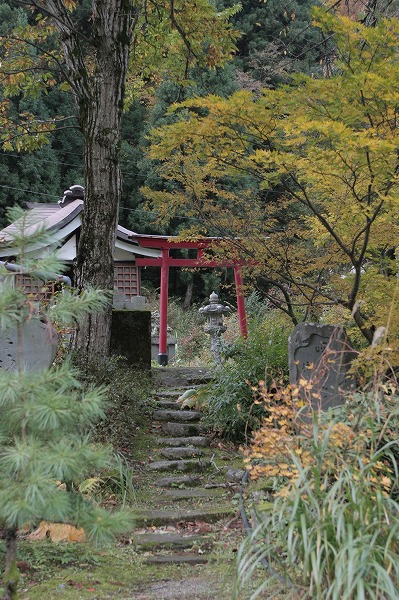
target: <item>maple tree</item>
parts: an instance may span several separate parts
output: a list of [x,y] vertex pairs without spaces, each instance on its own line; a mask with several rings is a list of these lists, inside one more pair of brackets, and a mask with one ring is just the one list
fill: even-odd
[[[4,94],[0,108],[0,121],[3,131],[1,136],[4,149],[35,149],[47,141],[63,117],[47,121],[36,117],[31,110],[12,119],[10,98],[19,94],[32,96],[57,84],[70,88],[76,101],[78,121],[84,139],[85,203],[76,269],[77,286],[81,288],[88,286],[113,290],[113,251],[121,189],[119,158],[122,113],[125,103],[148,82],[153,85],[163,71],[185,80],[190,65],[194,63],[212,68],[223,63],[234,49],[235,32],[227,21],[236,8],[220,12],[207,0],[187,3],[181,0],[139,0],[131,2],[124,0],[93,0],[90,5],[75,0],[16,0],[17,4],[30,10],[29,20],[2,37],[3,49],[0,69]],[[90,317],[82,323],[75,344],[86,367],[99,365],[109,353],[111,306],[105,313]]]
[[294,323],[304,319],[319,320],[328,309],[342,324],[355,323],[367,342],[371,344],[376,328],[390,324],[390,342],[397,334],[396,264],[393,259],[398,236],[397,209],[398,187],[398,81],[399,21],[393,18],[379,21],[372,29],[343,16],[337,17],[322,9],[314,9],[315,24],[335,40],[336,58],[332,76],[317,79],[304,75],[296,75],[292,84],[275,90],[264,89],[261,94],[239,91],[226,99],[214,96],[189,100],[170,109],[179,117],[176,122],[154,129],[151,135],[150,157],[158,161],[158,169],[169,191],[144,190],[152,208],[156,210],[162,223],[176,213],[187,215],[193,224],[182,233],[184,237],[210,234],[222,238],[212,252],[246,260],[248,274],[252,274],[271,303],[289,314]]

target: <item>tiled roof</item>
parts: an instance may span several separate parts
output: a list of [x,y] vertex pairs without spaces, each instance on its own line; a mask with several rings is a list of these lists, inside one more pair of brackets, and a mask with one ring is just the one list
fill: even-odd
[[[29,208],[26,218],[28,226],[26,229],[26,235],[32,234],[37,228],[42,227],[49,231],[55,231],[63,227],[76,217],[82,211],[83,205],[83,200],[77,199],[61,208],[58,204],[52,204],[38,203]],[[0,232],[0,245],[5,245],[12,240],[12,235],[19,231],[20,219],[8,226]]]
[[[76,219],[82,211],[84,203],[80,198],[69,202],[63,205],[42,203],[29,203],[26,218],[28,222],[25,230],[27,236],[34,233],[38,228],[54,233],[58,243],[61,244],[64,237],[68,236],[76,229],[80,226],[80,219]],[[141,248],[138,241],[135,238],[138,234],[119,225],[117,227],[117,238],[116,243],[117,247],[131,253],[146,256],[159,256],[161,252],[157,249],[145,248]],[[0,256],[10,255],[10,253],[13,249],[13,234],[20,232],[19,222],[17,221],[0,231]],[[76,218],[75,224],[73,223]]]

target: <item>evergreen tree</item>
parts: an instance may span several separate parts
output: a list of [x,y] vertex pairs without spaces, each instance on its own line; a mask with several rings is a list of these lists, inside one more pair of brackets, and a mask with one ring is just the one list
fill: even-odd
[[[74,183],[83,183],[83,141],[74,115],[76,111],[70,92],[57,88],[36,90],[34,97],[23,97],[19,94],[7,99],[9,109],[16,119],[22,114],[36,114],[43,123],[62,116],[66,119],[60,122],[50,143],[31,153],[19,152],[16,148],[0,151],[0,226],[5,226],[7,209],[17,204],[23,206],[26,201],[35,202],[54,202],[62,196],[62,191]],[[28,23],[29,14],[21,8],[17,8],[2,0],[0,4],[0,35],[5,36],[15,29]],[[0,86],[0,103],[5,100]]]
[[[109,450],[91,441],[89,428],[102,416],[106,389],[84,389],[78,374],[66,360],[61,365],[31,372],[22,362],[20,345],[18,352],[17,370],[13,371],[0,370],[0,405],[1,409],[0,432],[0,523],[5,533],[7,552],[5,573],[3,578],[4,600],[14,600],[17,596],[18,574],[16,562],[17,529],[28,522],[32,526],[41,520],[72,523],[84,528],[89,540],[104,541],[116,533],[126,531],[130,524],[130,515],[125,511],[110,513],[84,498],[78,492],[79,483],[111,462]],[[15,285],[15,274],[1,266],[0,295],[0,327],[3,332],[9,329],[17,330],[19,344],[27,323],[37,321],[64,325],[79,322],[84,314],[101,310],[107,301],[101,292],[89,291],[79,294],[65,289],[49,303],[34,301]],[[19,259],[33,279],[54,279],[54,274],[63,268],[53,253],[41,259],[29,259],[21,252]],[[19,226],[14,235],[14,245],[23,250],[27,245],[42,241],[48,234],[38,230],[27,238],[25,232],[29,223],[20,211],[13,211],[12,220],[19,216]]]
[[[241,31],[242,35],[237,43],[238,51],[235,60],[241,85],[245,88],[253,88],[258,81],[262,86],[273,87],[289,80],[291,73],[302,72],[309,74],[317,74],[322,68],[322,60],[328,50],[325,40],[318,29],[311,24],[311,6],[324,4],[319,0],[268,0],[264,3],[260,0],[242,0],[242,10],[233,16],[234,26]],[[221,5],[230,6],[233,0],[222,0]]]

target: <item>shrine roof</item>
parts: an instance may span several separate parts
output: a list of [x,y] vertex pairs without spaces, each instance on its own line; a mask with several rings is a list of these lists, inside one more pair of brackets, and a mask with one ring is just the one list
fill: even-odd
[[[26,228],[26,236],[32,234],[40,228],[50,231],[55,231],[60,229],[70,223],[82,211],[83,205],[83,200],[78,199],[61,208],[58,204],[34,203],[27,203]],[[19,231],[19,226],[21,219],[4,228],[0,233],[0,245],[5,245],[13,239],[13,235]]]
[[[49,232],[60,230],[70,224],[83,210],[84,201],[80,199],[76,199],[61,207],[58,203],[26,203],[27,208],[26,223],[26,235],[32,234],[40,227]],[[9,242],[13,240],[13,236],[19,229],[20,219],[0,231],[0,246],[7,246]],[[118,238],[131,244],[137,245],[138,243],[135,239],[136,233],[118,224],[117,229],[117,236]],[[80,226],[80,218],[76,223],[76,228]]]
[[[27,237],[42,229],[47,232],[51,233],[51,242],[45,241],[29,246],[28,252],[38,252],[40,248],[51,247],[64,248],[62,258],[67,261],[75,259],[77,248],[76,239],[72,237],[80,229],[84,202],[82,198],[67,198],[67,200],[59,203],[26,203],[27,210],[24,217],[25,221],[24,227]],[[136,238],[138,234],[118,224],[116,232],[115,247],[115,260],[130,260],[134,256],[143,256],[149,258],[155,258],[161,255],[161,250],[156,246],[140,246]],[[21,221],[17,220],[0,231],[0,257],[13,256],[18,251],[13,244],[14,237],[20,230]]]

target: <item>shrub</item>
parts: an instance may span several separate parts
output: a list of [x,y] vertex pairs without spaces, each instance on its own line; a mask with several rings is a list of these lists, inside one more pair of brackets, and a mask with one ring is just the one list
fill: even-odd
[[382,458],[379,452],[373,454],[368,463],[351,464],[343,462],[334,482],[319,468],[326,458],[328,431],[314,446],[314,464],[304,466],[299,458],[295,460],[299,475],[283,496],[277,496],[272,509],[260,515],[260,524],[254,532],[250,543],[254,549],[243,546],[239,557],[239,579],[242,587],[262,557],[266,557],[270,564],[283,575],[299,598],[350,600],[362,598],[399,598],[399,551],[398,547],[399,521],[399,504],[389,496],[376,478],[373,469]]
[[259,425],[264,412],[263,407],[259,404],[254,403],[254,388],[260,379],[270,380],[277,371],[285,377],[288,372],[288,349],[287,344],[288,336],[292,328],[292,323],[284,314],[278,311],[270,311],[264,316],[252,319],[249,323],[248,339],[241,338],[229,345],[222,346],[222,364],[215,366],[212,381],[209,387],[208,400],[208,423],[221,432],[225,437],[237,441],[243,441],[252,430]]
[[[399,549],[398,540],[399,526],[398,481],[398,440],[397,436],[399,391],[395,385],[378,382],[371,390],[358,392],[349,398],[346,405],[328,414],[313,414],[313,421],[298,417],[298,388],[285,388],[272,393],[261,387],[260,394],[265,402],[268,416],[255,436],[246,458],[254,477],[264,477],[263,485],[276,490],[274,503],[267,512],[258,513],[258,525],[249,544],[244,544],[240,550],[237,591],[244,586],[263,558],[267,559],[273,573],[287,593],[287,582],[295,598],[320,598],[354,600],[360,598],[399,598]],[[268,577],[253,596],[257,597],[268,583]]]

